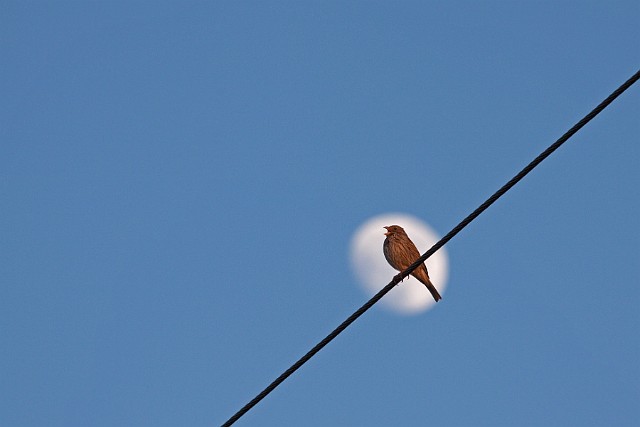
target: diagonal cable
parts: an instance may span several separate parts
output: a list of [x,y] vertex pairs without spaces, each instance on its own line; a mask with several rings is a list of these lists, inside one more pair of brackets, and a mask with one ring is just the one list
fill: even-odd
[[404,278],[463,229],[530,172],[603,110],[640,78],[640,69],[603,101],[517,174],[435,244],[409,267],[394,277],[392,281],[388,284],[308,352],[277,378],[261,392],[222,425],[224,427],[230,426],[278,386],[282,382],[311,358],[359,317],[376,303]]

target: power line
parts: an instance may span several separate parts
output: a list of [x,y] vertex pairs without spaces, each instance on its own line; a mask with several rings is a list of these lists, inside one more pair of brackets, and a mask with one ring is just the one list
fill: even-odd
[[402,280],[434,253],[443,246],[530,172],[603,110],[640,78],[640,69],[603,101],[537,157],[456,226],[409,267],[394,277],[392,281],[388,284],[321,341],[283,373],[221,426],[225,427],[230,426],[272,391],[289,376],[298,369],[359,317],[377,302]]

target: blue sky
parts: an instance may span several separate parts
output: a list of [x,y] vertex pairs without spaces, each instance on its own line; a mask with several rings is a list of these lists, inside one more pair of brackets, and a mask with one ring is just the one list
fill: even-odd
[[[3,201],[0,213],[0,425],[14,426],[204,426],[221,424],[367,300],[348,265],[349,242],[356,228],[374,215],[399,211],[422,219],[443,235],[638,69],[640,5],[635,1],[589,2],[13,2],[0,4],[0,194]],[[429,312],[404,317],[375,306],[239,421],[237,425],[308,425],[569,426],[636,425],[640,417],[639,227],[640,87],[635,86],[447,245],[451,272],[445,299]]]

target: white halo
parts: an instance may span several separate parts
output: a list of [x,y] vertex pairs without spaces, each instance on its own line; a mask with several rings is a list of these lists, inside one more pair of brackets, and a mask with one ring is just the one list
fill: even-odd
[[[377,216],[370,219],[358,228],[352,237],[350,251],[351,265],[360,283],[366,292],[372,296],[389,283],[398,272],[388,264],[383,254],[384,226],[393,225],[399,225],[403,227],[422,255],[439,240],[438,236],[427,224],[412,216],[399,213],[390,213]],[[435,305],[435,301],[424,285],[410,276],[385,295],[381,301],[383,305],[397,312],[405,314],[412,314],[424,311]],[[445,250],[441,248],[426,261],[429,276],[442,296],[446,288],[448,275],[448,257]]]

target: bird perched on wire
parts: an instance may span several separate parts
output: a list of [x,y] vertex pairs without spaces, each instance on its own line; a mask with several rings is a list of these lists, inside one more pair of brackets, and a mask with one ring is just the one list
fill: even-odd
[[[388,231],[385,234],[386,238],[383,245],[383,251],[386,259],[391,266],[398,271],[403,271],[416,261],[420,257],[420,253],[403,228],[397,225],[392,225],[383,227]],[[430,292],[437,303],[441,298],[440,294],[430,280],[426,266],[423,262],[415,269],[410,274],[424,284]]]

